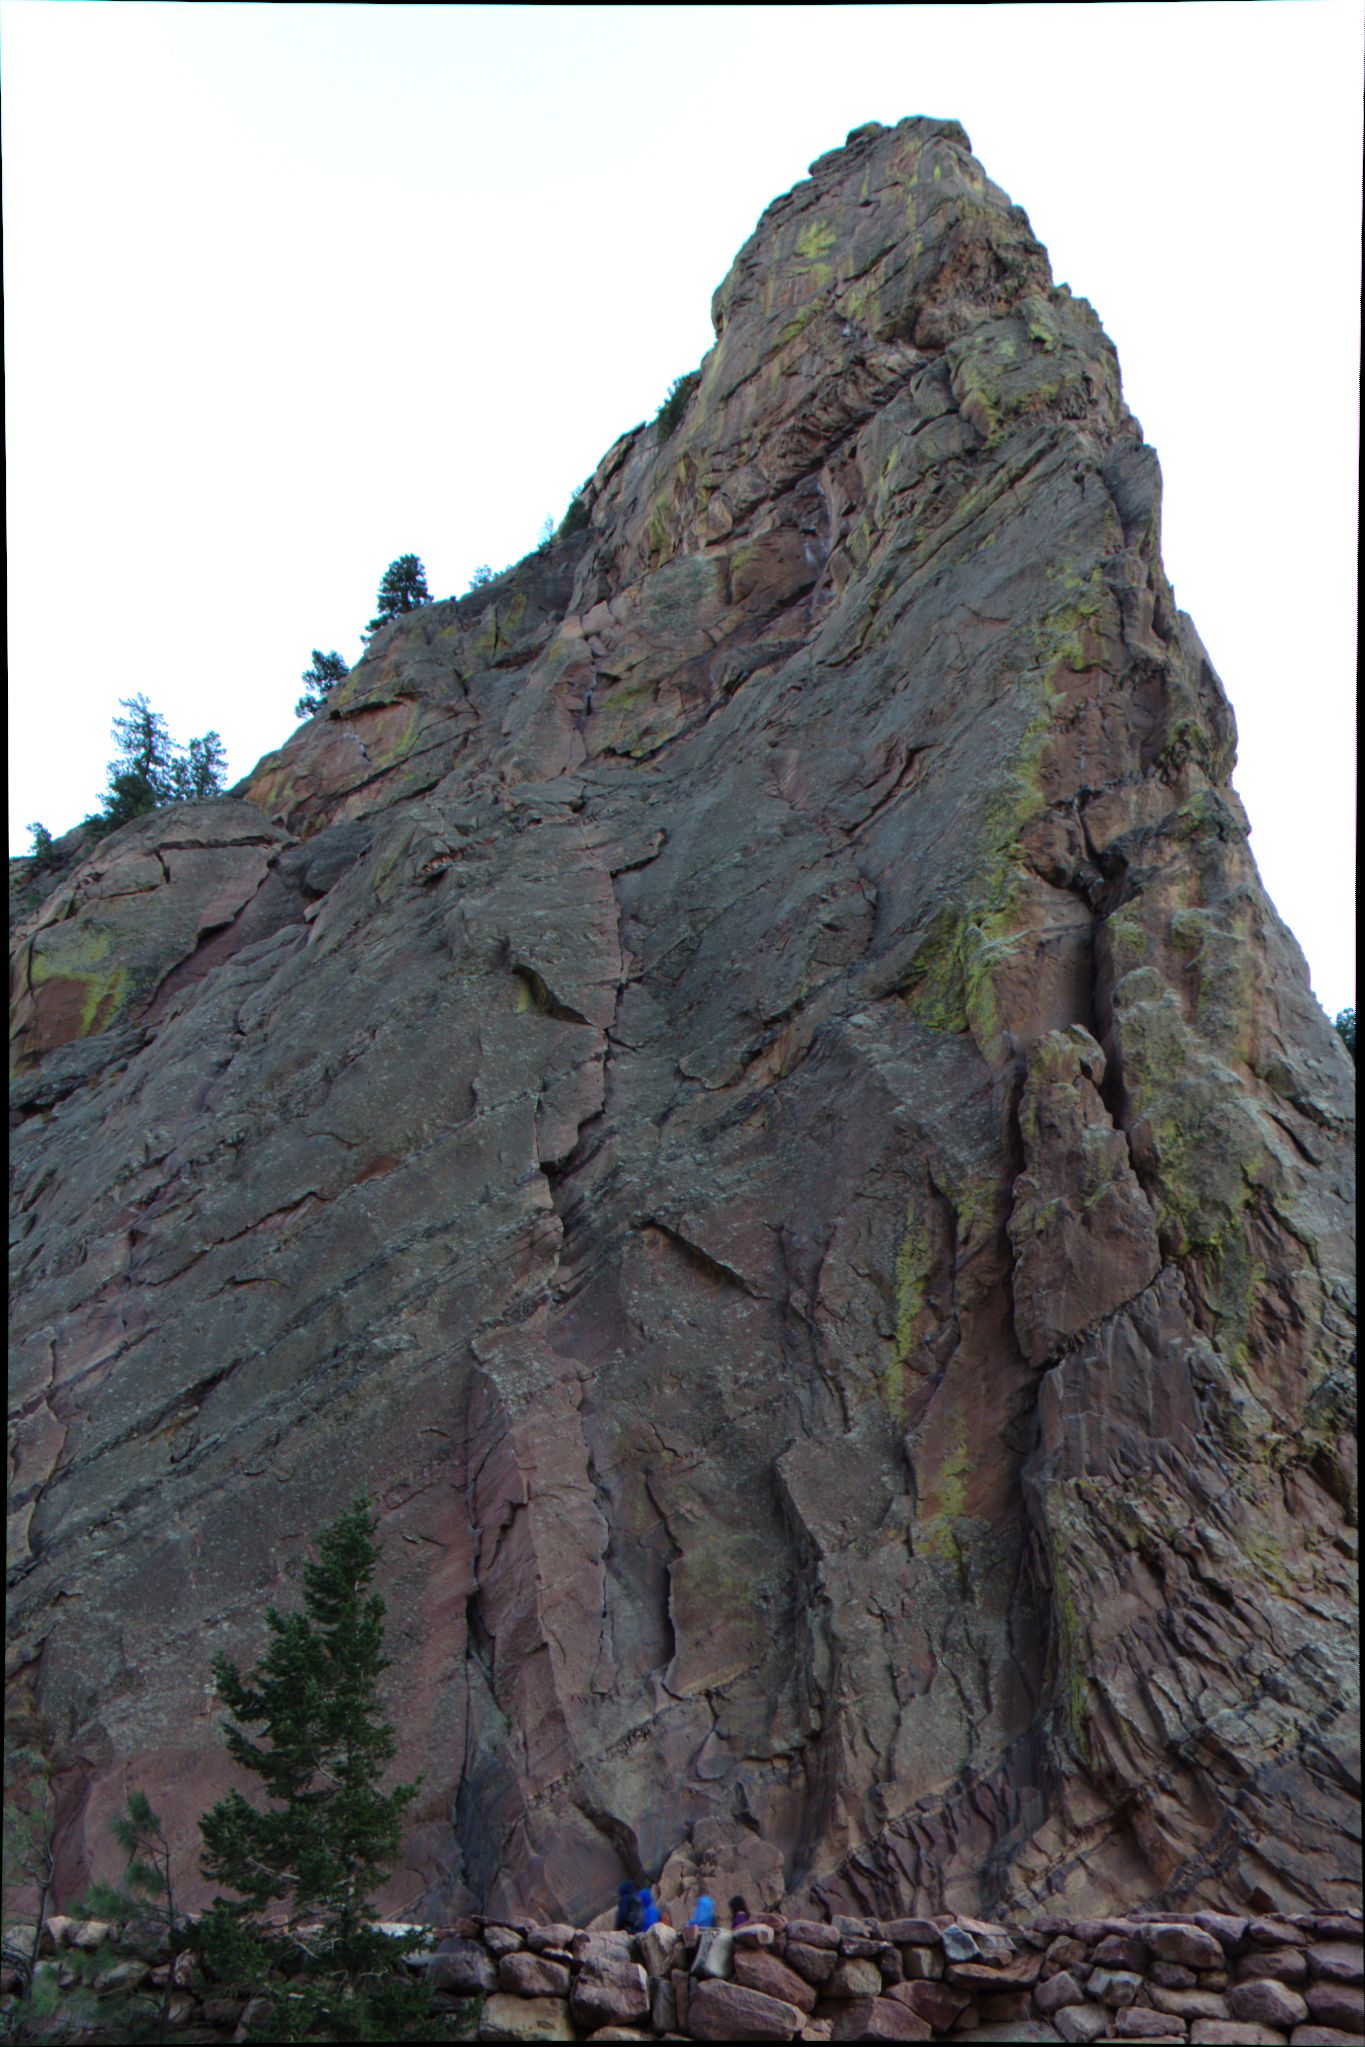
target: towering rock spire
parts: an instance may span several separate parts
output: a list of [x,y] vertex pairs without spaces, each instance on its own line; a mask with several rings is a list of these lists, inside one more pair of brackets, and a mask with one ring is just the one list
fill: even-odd
[[480,591],[396,619],[315,718],[225,800],[154,814],[107,839],[16,934],[18,1285],[11,1670],[56,1745],[68,1879],[90,1866],[129,1772],[188,1846],[225,1769],[206,1683],[212,1650],[251,1657],[313,1534],[363,1484],[381,1506],[401,1771],[426,1774],[395,1906],[521,1908],[581,1923],[630,1875],[856,1911],[1330,1903],[1359,1887],[1352,1763],[1354,1528],[1348,1175],[1353,1073],[1250,860],[1227,699],[1160,565],[1158,462],[1123,404],[1115,350],[951,121],[864,127],[767,211],[714,299],[715,344],[667,418],[626,433],[601,462],[563,536]]

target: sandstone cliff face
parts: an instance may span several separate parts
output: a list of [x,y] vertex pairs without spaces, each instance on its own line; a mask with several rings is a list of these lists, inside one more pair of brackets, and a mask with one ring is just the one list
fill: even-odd
[[423,1799],[393,1898],[434,1911],[473,1904],[582,1923],[628,1872],[867,1912],[1330,1904],[1358,1891],[1349,1143],[1354,1077],[1249,857],[1228,702],[1160,567],[1158,463],[1122,402],[1114,348],[949,121],[861,129],[765,214],[714,301],[715,342],[675,431],[638,427],[609,450],[586,491],[587,524],[464,601],[437,603],[386,628],[327,708],[224,801],[168,810],[114,834],[18,929],[15,953],[17,1264],[10,1672],[58,1745],[66,1877],[87,1869],[129,1776],[171,1815],[192,1865],[193,1819],[225,1781],[209,1656],[258,1652],[264,1602],[288,1603],[309,1539],[364,1484],[383,1507],[394,1715]]

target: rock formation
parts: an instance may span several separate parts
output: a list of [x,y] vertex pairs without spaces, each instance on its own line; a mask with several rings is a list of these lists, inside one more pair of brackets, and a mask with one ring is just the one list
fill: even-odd
[[54,1744],[67,1884],[100,1860],[127,1781],[148,1789],[193,1868],[196,1817],[227,1780],[209,1657],[258,1653],[265,1602],[289,1606],[311,1538],[364,1485],[382,1507],[393,1708],[404,1774],[425,1778],[393,1904],[433,1915],[474,1906],[583,1924],[630,1874],[674,1896],[698,1878],[813,1914],[1335,1908],[1359,1895],[1349,1063],[1258,880],[1234,792],[1232,712],[1159,560],[1159,466],[1123,402],[1114,348],[950,121],[863,127],[766,212],[713,301],[715,341],[676,418],[633,429],[607,452],[560,537],[483,589],[394,621],[320,713],[224,800],[157,812],[103,841],[15,930],[16,1333],[10,1682]]

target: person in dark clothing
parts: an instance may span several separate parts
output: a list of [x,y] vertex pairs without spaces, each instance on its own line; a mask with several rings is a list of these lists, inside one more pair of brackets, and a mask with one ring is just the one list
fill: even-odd
[[732,1927],[737,1928],[749,1923],[749,1915],[746,1902],[742,1896],[736,1895],[729,1900]]
[[708,1895],[702,1894],[698,1899],[693,1913],[688,1923],[693,1926],[705,1929],[713,1929],[717,1925],[714,1902]]
[[636,1932],[642,1930],[642,1918],[639,1898],[635,1888],[630,1882],[624,1880],[619,1886],[614,1930]]
[[637,1898],[640,1915],[638,1925],[633,1930],[642,1932],[659,1923],[662,1915],[653,1897],[652,1890],[647,1887],[638,1891]]

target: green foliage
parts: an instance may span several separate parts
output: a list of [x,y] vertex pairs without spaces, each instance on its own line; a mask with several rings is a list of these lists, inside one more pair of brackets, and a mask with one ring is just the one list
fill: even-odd
[[559,527],[557,537],[562,539],[586,528],[589,523],[589,514],[584,495],[580,492],[573,497],[564,518]]
[[488,564],[481,564],[474,570],[469,587],[471,592],[485,587],[494,580],[495,573]]
[[226,754],[216,730],[191,740],[183,750],[170,736],[163,716],[151,709],[146,696],[140,693],[119,703],[124,715],[113,719],[112,736],[119,750],[108,769],[108,785],[100,811],[87,820],[102,835],[127,822],[171,802],[200,799],[222,794]]
[[540,551],[544,551],[554,540],[556,532],[556,523],[552,514],[547,514],[542,525],[538,546]]
[[670,437],[678,424],[700,380],[700,371],[695,371],[674,379],[654,422],[658,430],[657,441],[661,444]]
[[[399,1958],[412,1939],[377,1932],[370,1893],[386,1879],[399,1852],[404,1816],[418,1789],[409,1782],[384,1793],[379,1782],[398,1745],[381,1712],[376,1686],[389,1661],[382,1655],[384,1601],[369,1590],[375,1573],[377,1517],[362,1494],[318,1540],[318,1560],[304,1566],[304,1612],[287,1616],[268,1608],[269,1647],[247,1678],[221,1654],[213,1665],[218,1694],[232,1715],[224,1736],[234,1761],[260,1778],[270,1804],[258,1809],[234,1788],[201,1821],[203,1874],[239,1893],[236,1899],[218,1898],[199,1924],[195,1944],[212,1973],[226,1982],[271,1989],[278,2002],[270,2038],[368,2039],[443,2038],[427,1987],[403,1974]],[[284,1927],[267,1924],[264,1913],[283,1905]]]
[[368,623],[367,632],[373,633],[392,619],[431,602],[423,566],[416,554],[406,554],[395,559],[384,573],[377,596],[377,615]]
[[301,719],[310,718],[323,706],[333,687],[345,679],[349,672],[348,665],[335,650],[325,653],[314,647],[311,656],[311,666],[302,673],[301,679],[307,687],[295,705],[295,716]]
[[[54,1874],[55,1802],[49,1761],[27,1724],[7,1721],[5,1733],[3,1815],[3,1886],[5,1902],[3,1966],[16,1972],[19,1987],[4,2014],[2,2037],[6,2040],[28,2039],[48,2024],[58,2000],[56,1971],[38,1961]],[[24,1897],[23,1918],[11,1921],[11,1900],[17,1893]]]
[[172,800],[198,800],[222,794],[227,755],[217,731],[211,731],[199,738],[192,738],[188,743],[183,756],[171,765]]
[[54,842],[52,835],[41,822],[33,822],[27,826],[31,841],[28,857],[41,865],[50,858]]
[[[127,1930],[122,1950],[108,1938],[92,1951],[70,1951],[67,1959],[77,1981],[64,1996],[65,2014],[86,2024],[97,2015],[100,2034],[130,2042],[165,2041],[175,1989],[174,1960],[189,1947],[190,1933],[175,1904],[171,1851],[159,1818],[143,1791],[130,1794],[125,1812],[111,1821],[112,1833],[128,1858],[121,1885],[95,1879],[78,1908],[84,1915]],[[126,1963],[136,1978],[135,1950],[164,1953],[169,1964],[161,1984],[141,1981],[118,1982],[118,1964]]]
[[1349,1007],[1339,1012],[1334,1021],[1334,1027],[1354,1061],[1355,1054],[1356,1019],[1354,1007]]

